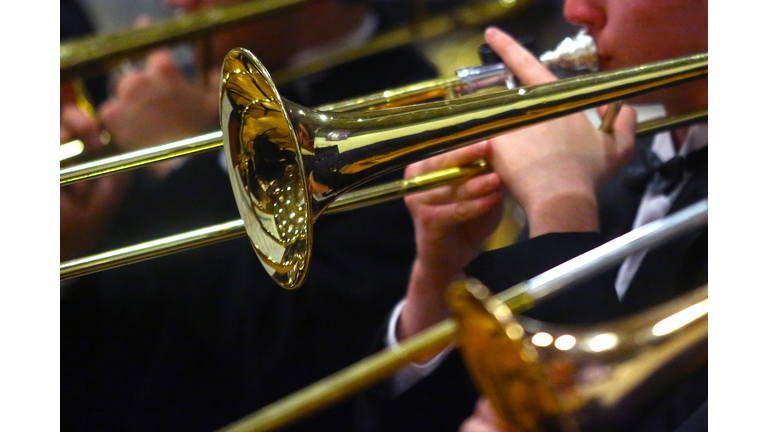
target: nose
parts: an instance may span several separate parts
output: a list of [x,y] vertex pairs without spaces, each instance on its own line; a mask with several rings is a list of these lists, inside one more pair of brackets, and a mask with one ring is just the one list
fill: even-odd
[[606,21],[605,16],[605,11],[600,2],[596,0],[566,0],[563,13],[567,21],[575,25],[587,28],[592,34],[596,30],[600,29],[604,26]]

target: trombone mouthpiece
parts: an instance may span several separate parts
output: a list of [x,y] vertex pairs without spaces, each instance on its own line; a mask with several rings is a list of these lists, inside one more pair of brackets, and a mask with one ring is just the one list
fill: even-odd
[[587,71],[596,72],[599,66],[594,39],[586,33],[586,29],[581,29],[577,35],[573,37],[567,37],[553,50],[547,51],[538,58],[544,66],[548,68],[555,66],[562,69],[577,71],[585,70]]

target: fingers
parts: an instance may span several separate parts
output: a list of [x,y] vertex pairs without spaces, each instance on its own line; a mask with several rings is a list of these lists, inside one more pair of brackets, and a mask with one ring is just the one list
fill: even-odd
[[[481,217],[497,207],[501,203],[503,195],[501,191],[497,191],[485,196],[479,198],[449,203],[444,205],[432,206],[423,210],[426,216],[425,220],[435,221],[438,224],[434,226],[454,226],[468,222]],[[439,233],[440,229],[435,232]]]
[[[626,105],[622,105],[620,110],[613,121],[610,133],[614,137],[617,149],[622,156],[626,158],[626,162],[631,156],[634,142],[634,138],[637,124],[637,116],[634,109]],[[598,115],[605,121],[609,105],[604,105],[597,108]]]
[[484,397],[479,399],[475,407],[475,414],[480,418],[484,419],[488,421],[497,421],[497,418],[495,412],[492,407],[489,399]]
[[614,123],[613,133],[621,164],[628,162],[631,157],[633,151],[635,135],[635,131],[637,126],[637,116],[635,110],[628,106],[623,106],[620,111]]
[[485,37],[487,42],[491,47],[502,59],[507,66],[520,80],[524,85],[533,85],[555,81],[556,77],[540,63],[536,57],[519,44],[509,35],[494,27],[490,27],[485,32]]
[[157,49],[149,54],[146,58],[143,68],[139,67],[132,63],[132,67],[121,75],[115,87],[114,93],[119,98],[130,99],[141,93],[143,89],[151,85],[153,81],[172,81],[183,78],[180,70],[174,59],[171,51],[167,49]]
[[458,184],[445,186],[428,191],[412,195],[406,198],[406,203],[408,206],[419,205],[439,205],[476,199],[503,190],[501,178],[495,173],[489,173],[481,176],[475,177]]
[[478,160],[490,156],[490,149],[487,141],[482,141],[477,143],[424,160],[410,165],[405,172],[405,178],[410,178],[416,176],[444,169],[471,164]]
[[61,114],[60,138],[63,142],[78,138],[82,140],[88,149],[96,149],[101,146],[99,125],[96,120],[83,113],[76,105],[68,104],[63,107]]
[[149,77],[141,70],[130,70],[121,75],[115,87],[114,93],[117,98],[122,99],[128,99],[133,98],[135,94],[143,88],[149,85]]
[[461,425],[460,432],[512,432],[515,430],[508,427],[505,427],[498,419],[490,404],[489,399],[483,398],[476,403],[474,414]]

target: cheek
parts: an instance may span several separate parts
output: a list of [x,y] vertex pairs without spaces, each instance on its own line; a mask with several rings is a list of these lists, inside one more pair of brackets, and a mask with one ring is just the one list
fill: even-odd
[[621,9],[616,11],[615,15],[608,17],[614,20],[610,28],[612,47],[617,57],[623,58],[625,65],[646,63],[703,51],[707,49],[707,31],[706,4],[702,8],[697,0],[697,7],[692,9],[687,1],[648,1],[644,2],[627,0]]

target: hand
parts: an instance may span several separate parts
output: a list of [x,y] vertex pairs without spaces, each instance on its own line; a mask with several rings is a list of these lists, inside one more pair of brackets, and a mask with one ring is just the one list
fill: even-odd
[[[531,237],[551,232],[584,231],[599,231],[596,192],[622,166],[630,160],[633,148],[636,119],[634,111],[625,105],[616,119],[613,133],[609,134],[598,131],[582,113],[576,114],[528,127],[491,140],[492,153],[489,161],[502,180],[505,186],[522,206],[528,217]],[[554,81],[556,77],[538,62],[539,61],[508,35],[495,28],[489,28],[485,35],[487,41],[524,85],[534,85]]]
[[[463,268],[482,251],[483,242],[493,231],[498,224],[502,214],[502,191],[501,182],[497,174],[489,173],[455,185],[450,185],[406,197],[405,200],[414,222],[417,251],[404,307],[400,318],[397,335],[400,340],[414,334],[448,316],[449,310],[444,300],[444,292],[451,282],[464,277]],[[482,142],[410,165],[406,170],[405,177],[411,177],[442,169],[469,164],[489,155],[487,142]]]
[[[60,188],[60,260],[65,261],[81,257],[91,252],[103,230],[112,217],[129,178],[126,174],[117,174],[77,183]],[[102,146],[99,136],[100,128],[95,119],[88,117],[74,104],[68,104],[63,107],[61,115],[60,132],[60,139],[62,143],[80,138],[87,150],[97,150]]]
[[496,415],[488,399],[482,398],[478,400],[472,416],[465,420],[460,427],[460,432],[515,432],[516,429],[503,425]]
[[169,50],[161,49],[153,52],[147,57],[144,69],[127,72],[119,81],[116,87],[115,96],[102,105],[99,115],[101,122],[110,132],[115,142],[127,151],[168,143],[210,132],[219,128],[218,107],[218,74],[211,73],[208,86],[186,78],[175,63]]

